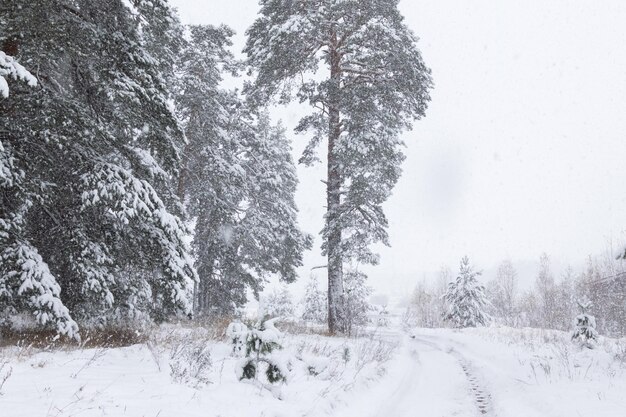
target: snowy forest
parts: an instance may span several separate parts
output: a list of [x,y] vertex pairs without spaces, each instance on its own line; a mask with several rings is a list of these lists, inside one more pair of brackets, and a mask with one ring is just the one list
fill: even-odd
[[[588,259],[543,254],[537,241],[533,274],[516,270],[516,258],[496,259],[502,252],[479,251],[476,263],[471,244],[450,256],[437,274],[408,273],[401,290],[392,274],[404,266],[383,264],[389,251],[406,250],[406,239],[396,246],[393,232],[417,219],[431,223],[420,211],[397,220],[395,206],[406,191],[398,185],[413,165],[413,132],[446,109],[438,101],[440,63],[430,49],[447,49],[446,43],[420,39],[420,28],[405,16],[407,0],[265,0],[236,2],[255,12],[242,33],[224,22],[190,23],[191,3],[163,0],[0,0],[0,414],[8,416],[144,415],[169,416],[412,416],[419,401],[424,416],[520,416],[621,415],[626,404],[619,394],[626,386],[626,252],[592,247]],[[298,187],[310,176],[323,185],[323,195],[304,214]],[[418,250],[399,263],[432,265]],[[230,7],[205,0],[196,11]],[[480,269],[487,258],[496,266],[490,275]],[[409,239],[430,243],[426,231]],[[310,229],[312,211],[322,229]],[[432,140],[419,130],[419,141]],[[443,95],[448,80],[442,70]],[[324,261],[313,265],[307,255]]]

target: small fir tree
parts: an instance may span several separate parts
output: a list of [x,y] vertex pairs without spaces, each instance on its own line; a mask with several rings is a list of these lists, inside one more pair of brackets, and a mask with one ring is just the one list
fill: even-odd
[[485,308],[487,304],[484,287],[478,283],[476,277],[482,273],[473,270],[470,265],[469,258],[466,256],[462,258],[460,265],[460,271],[455,281],[450,283],[446,292],[443,297],[449,304],[448,310],[443,318],[451,323],[458,328],[475,327],[479,325],[485,325],[489,319],[485,312]]
[[572,340],[578,342],[583,347],[593,349],[598,339],[598,333],[596,329],[596,321],[595,317],[587,313],[587,312],[592,306],[591,302],[578,302],[578,305],[582,313],[578,315],[575,320],[575,329],[572,335]]
[[240,361],[237,373],[239,380],[258,380],[259,374],[264,373],[268,383],[287,382],[288,369],[276,356],[275,351],[282,349],[279,340],[281,336],[281,332],[274,326],[275,319],[268,320],[266,316],[250,328],[244,329],[238,326],[233,328],[236,332],[235,337],[230,337],[233,342],[233,348],[236,352],[243,335],[245,338],[245,357]]

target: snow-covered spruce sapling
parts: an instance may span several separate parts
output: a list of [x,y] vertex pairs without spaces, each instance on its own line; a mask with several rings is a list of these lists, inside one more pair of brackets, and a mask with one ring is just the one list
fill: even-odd
[[[275,319],[268,320],[267,318],[263,318],[245,332],[245,356],[240,363],[237,372],[239,380],[257,380],[260,374],[264,373],[268,383],[286,382],[289,369],[276,357],[275,351],[282,349],[279,340],[281,336],[281,332],[274,326]],[[233,338],[233,349],[237,349],[237,344],[241,339]],[[241,337],[243,333],[240,328],[237,336]],[[261,368],[265,368],[263,373]]]
[[582,312],[577,316],[574,323],[575,329],[572,335],[572,340],[578,342],[582,347],[586,347],[593,350],[598,339],[598,333],[596,329],[596,322],[595,317],[587,313],[587,312],[592,306],[591,302],[587,301],[588,302],[578,302],[578,305]]

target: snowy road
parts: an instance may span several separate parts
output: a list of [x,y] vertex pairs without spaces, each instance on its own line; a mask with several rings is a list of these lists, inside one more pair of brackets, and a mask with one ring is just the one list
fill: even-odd
[[[590,415],[605,417],[623,417],[626,403],[618,387],[624,387],[624,377],[604,376],[601,362],[593,362],[598,379],[589,373],[564,377],[557,375],[569,365],[574,372],[581,367],[574,351],[564,354],[562,359],[557,354],[550,358],[557,362],[570,361],[563,369],[557,369],[556,363],[544,362],[545,374],[543,379],[531,365],[536,353],[515,346],[482,339],[464,333],[447,330],[436,331],[420,330],[407,335],[397,332],[395,337],[402,339],[398,358],[389,365],[388,372],[381,384],[349,408],[350,413],[337,413],[343,416],[396,417],[566,417]],[[394,332],[390,331],[382,337],[391,338]]]
[[469,394],[467,381],[461,367],[455,357],[432,344],[410,340],[405,340],[402,354],[406,359],[399,364],[404,374],[397,387],[394,391],[372,417],[398,416],[398,417],[422,415],[427,416],[473,416],[478,414],[474,412],[475,407]]

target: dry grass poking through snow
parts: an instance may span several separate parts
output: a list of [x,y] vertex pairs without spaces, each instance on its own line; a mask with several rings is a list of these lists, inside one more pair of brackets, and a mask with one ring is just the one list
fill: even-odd
[[196,416],[209,414],[235,417],[262,414],[266,416],[325,415],[350,399],[350,394],[367,390],[385,374],[387,364],[394,355],[396,343],[370,336],[351,338],[325,336],[322,327],[286,321],[277,325],[284,333],[281,343],[284,348],[280,353],[289,364],[290,369],[286,384],[279,384],[272,390],[261,389],[256,385],[238,381],[235,368],[240,359],[232,354],[232,348],[224,334],[230,318],[218,320],[187,320],[139,330],[125,329],[106,329],[100,332],[84,332],[82,344],[69,343],[44,332],[23,332],[7,335],[0,350],[0,408],[2,415],[12,417],[41,415],[57,417],[115,415],[138,416]]
[[601,337],[595,349],[589,349],[582,347],[571,341],[571,333],[553,330],[527,328],[517,329],[503,327],[501,328],[490,328],[468,329],[466,333],[477,336],[483,339],[494,341],[507,345],[512,350],[532,381],[536,383],[553,383],[563,379],[580,382],[609,379],[624,376],[626,372],[626,338],[616,339]]

